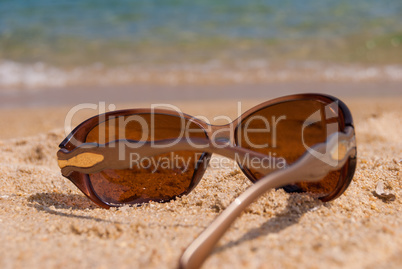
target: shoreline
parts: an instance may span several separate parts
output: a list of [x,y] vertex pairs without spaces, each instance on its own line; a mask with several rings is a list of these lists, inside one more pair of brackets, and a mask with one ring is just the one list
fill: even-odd
[[51,66],[41,62],[26,64],[4,60],[0,60],[0,92],[39,92],[43,90],[62,90],[72,88],[92,89],[109,87],[126,88],[132,85],[143,86],[196,87],[236,85],[264,85],[286,83],[385,83],[402,83],[402,67],[399,63],[377,64],[341,63],[332,62],[298,61],[271,62],[264,59],[256,59],[254,60],[238,60],[228,65],[216,60],[210,60],[203,63],[174,63],[169,64],[155,63],[149,65],[145,64],[109,66],[99,63],[94,63],[88,66],[73,66],[65,69]]
[[341,98],[354,97],[397,97],[402,96],[402,87],[400,82],[311,82],[281,82],[258,84],[246,84],[204,85],[172,85],[140,84],[128,86],[76,87],[45,89],[38,91],[6,91],[0,92],[0,109],[10,108],[37,107],[53,107],[73,105],[81,103],[95,103],[104,102],[108,103],[153,102],[167,102],[200,100],[207,101],[211,100],[242,99],[261,99],[266,100],[281,96],[300,93],[322,93],[336,96]]

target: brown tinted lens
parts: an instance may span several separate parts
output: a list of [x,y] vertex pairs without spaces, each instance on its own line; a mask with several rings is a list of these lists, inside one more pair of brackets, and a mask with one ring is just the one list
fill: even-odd
[[[166,201],[184,193],[188,190],[195,170],[197,161],[201,158],[203,152],[198,152],[180,151],[141,159],[137,156],[131,156],[132,169],[116,170],[107,169],[101,172],[88,175],[94,191],[101,200],[111,205],[116,204],[139,203],[151,201]],[[94,142],[102,144],[119,139],[124,139],[140,141],[154,141],[166,139],[175,139],[182,136],[190,138],[207,138],[205,131],[198,125],[188,120],[177,116],[161,114],[152,114],[147,113],[127,116],[122,116],[108,120],[100,124],[90,131],[87,136],[86,142]]]
[[[287,164],[292,164],[306,152],[306,147],[310,147],[318,143],[325,142],[328,136],[339,130],[340,126],[339,118],[336,109],[326,106],[329,104],[316,100],[294,100],[292,101],[287,101],[264,108],[243,119],[241,123],[236,130],[236,143],[241,146],[276,158],[285,160]],[[284,188],[290,191],[299,191],[316,193],[322,196],[329,194],[335,189],[340,179],[340,171],[335,171],[327,175],[324,179],[317,183],[309,183],[303,182],[290,186]],[[253,180],[257,180],[264,176],[253,169],[252,165],[257,163],[238,164],[249,172]],[[274,168],[282,168],[274,166],[284,162],[273,162],[269,164]]]

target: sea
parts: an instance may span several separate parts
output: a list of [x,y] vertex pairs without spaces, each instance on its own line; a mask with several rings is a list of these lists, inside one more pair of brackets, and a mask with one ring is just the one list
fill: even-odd
[[0,0],[0,91],[35,90],[76,86],[95,87],[99,86],[143,84],[203,84],[262,83],[289,81],[402,81],[402,0],[302,0],[248,0],[219,0],[159,0],[118,0],[56,0]]

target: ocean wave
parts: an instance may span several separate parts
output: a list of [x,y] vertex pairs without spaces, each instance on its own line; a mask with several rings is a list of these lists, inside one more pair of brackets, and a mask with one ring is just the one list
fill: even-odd
[[144,66],[134,66],[108,67],[98,63],[89,66],[63,69],[47,65],[43,63],[25,64],[9,61],[0,61],[0,90],[5,91],[21,90],[34,91],[49,88],[62,88],[70,86],[103,86],[145,84],[166,84],[170,85],[193,84],[220,84],[243,83],[264,83],[286,81],[337,81],[341,82],[350,81],[354,82],[375,81],[402,81],[402,65],[365,66],[357,65],[331,65],[314,62],[289,62],[281,64],[274,64],[261,60],[237,62],[229,66],[217,61],[212,61],[202,64],[179,64]]

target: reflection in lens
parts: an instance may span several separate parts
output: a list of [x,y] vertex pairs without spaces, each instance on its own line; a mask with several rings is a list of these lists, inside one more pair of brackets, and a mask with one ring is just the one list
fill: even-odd
[[[278,158],[284,158],[288,164],[291,164],[301,157],[306,151],[305,145],[309,147],[326,141],[328,136],[339,130],[339,125],[338,118],[332,114],[331,117],[326,117],[325,109],[326,103],[316,100],[309,100],[299,100],[287,101],[264,108],[243,119],[237,128],[235,133],[235,137],[237,145],[268,155]],[[324,196],[335,190],[340,178],[340,171],[330,172],[323,180],[315,183],[307,182],[302,182],[291,186],[287,186],[285,190],[309,192]],[[250,165],[242,168],[248,173],[252,180],[257,180],[265,176],[255,171]],[[269,123],[268,128],[266,122],[260,119],[265,118]],[[306,126],[302,133],[303,124]],[[311,122],[305,123],[307,119]]]
[[[125,169],[119,170],[107,169],[97,173],[89,175],[90,181],[94,191],[101,200],[109,204],[141,203],[151,201],[166,201],[171,199],[186,192],[190,186],[192,177],[196,168],[196,164],[203,152],[179,151],[152,157],[132,163],[132,169]],[[86,142],[94,142],[102,144],[120,139],[140,141],[154,141],[166,139],[175,139],[183,137],[194,138],[207,138],[205,132],[201,127],[187,119],[171,115],[146,113],[127,116],[120,116],[116,118],[110,119],[100,124],[90,131],[87,136]]]

